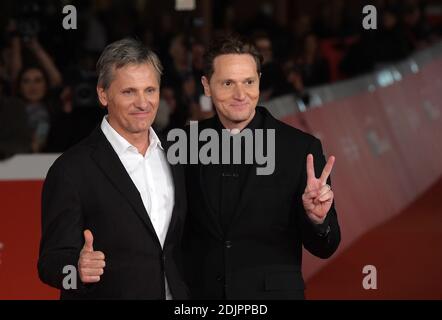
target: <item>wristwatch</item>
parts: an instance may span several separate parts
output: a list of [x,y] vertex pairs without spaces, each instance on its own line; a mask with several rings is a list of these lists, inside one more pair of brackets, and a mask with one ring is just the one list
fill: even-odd
[[325,230],[323,230],[319,231],[318,234],[319,237],[323,238],[327,237],[330,232],[331,229],[329,224]]

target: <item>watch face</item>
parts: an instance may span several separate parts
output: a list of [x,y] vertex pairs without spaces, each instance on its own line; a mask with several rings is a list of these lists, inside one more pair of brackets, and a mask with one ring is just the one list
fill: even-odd
[[327,226],[327,228],[324,232],[320,232],[319,235],[321,237],[326,237],[329,233],[331,229],[330,226]]

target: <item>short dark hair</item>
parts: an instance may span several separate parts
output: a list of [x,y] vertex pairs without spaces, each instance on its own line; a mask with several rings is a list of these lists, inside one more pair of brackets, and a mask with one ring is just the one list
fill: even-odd
[[204,56],[204,76],[210,79],[214,72],[214,67],[213,63],[216,57],[227,54],[249,54],[255,59],[258,75],[261,71],[262,56],[253,44],[249,41],[244,38],[237,35],[223,35],[216,38],[210,45],[207,51]]

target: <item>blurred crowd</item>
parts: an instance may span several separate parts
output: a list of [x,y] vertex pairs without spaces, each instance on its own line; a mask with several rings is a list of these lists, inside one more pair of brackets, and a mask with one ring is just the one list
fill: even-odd
[[[127,36],[136,37],[152,48],[159,55],[164,67],[161,89],[160,107],[154,126],[156,130],[165,132],[170,129],[183,126],[190,120],[199,120],[212,116],[214,112],[209,100],[204,98],[200,82],[206,45],[199,33],[202,23],[200,19],[189,13],[177,12],[171,8],[154,17],[136,1],[70,1],[78,10],[78,30],[65,30],[61,27],[62,5],[53,1],[22,1],[3,5],[0,28],[0,160],[16,153],[62,152],[88,135],[99,123],[106,111],[99,106],[95,91],[96,83],[95,63],[106,44]],[[350,14],[344,0],[322,1],[315,15],[297,11],[293,20],[283,26],[273,17],[269,3],[258,6],[254,14],[245,19],[235,10],[234,1],[213,1],[213,35],[235,32],[248,37],[262,54],[261,103],[282,95],[293,94],[308,103],[307,88],[356,76],[405,58],[413,52],[432,45],[441,38],[441,18],[429,19],[426,2],[417,0],[393,1],[373,1],[378,11],[378,30],[366,30],[362,28],[362,13]]]

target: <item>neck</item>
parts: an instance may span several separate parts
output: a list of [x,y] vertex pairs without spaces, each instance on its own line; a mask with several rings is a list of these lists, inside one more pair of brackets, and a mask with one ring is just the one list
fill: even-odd
[[240,131],[242,130],[251,122],[255,115],[256,111],[254,109],[251,115],[248,119],[241,122],[234,122],[227,119],[223,117],[219,116],[220,121],[225,128],[231,130],[235,129]]
[[146,154],[149,144],[150,139],[149,135],[149,131],[148,130],[146,134],[145,132],[131,135],[132,136],[128,138],[124,138],[130,143],[137,148],[138,152],[144,156]]
[[143,155],[144,156],[148,148],[150,139],[149,132],[149,128],[146,132],[132,133],[128,133],[125,131],[119,128],[118,126],[114,125],[113,121],[108,119],[110,124],[112,128],[132,145],[136,147],[139,153]]

